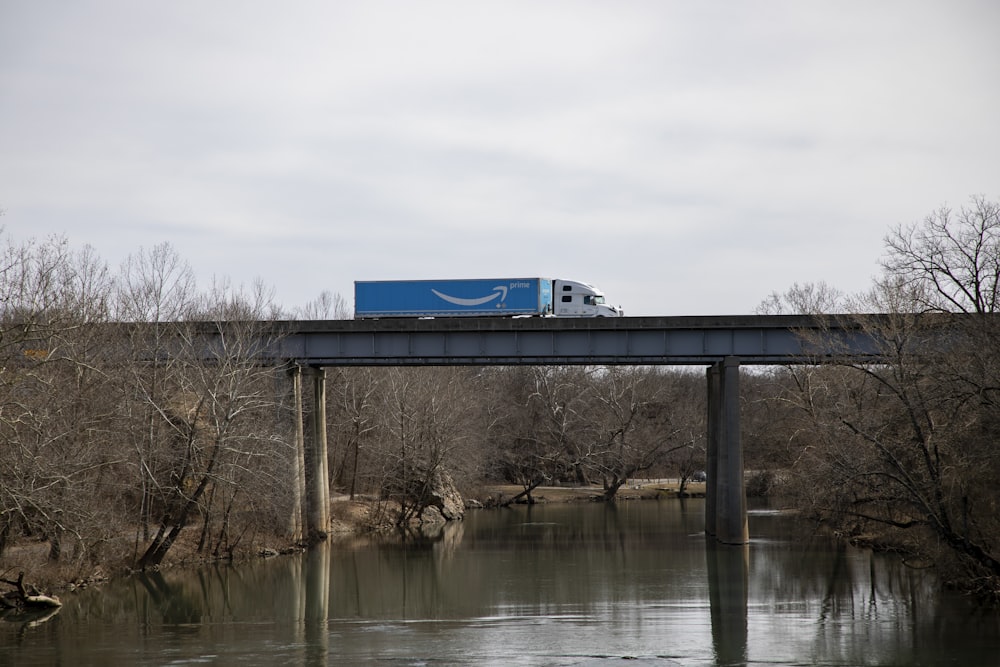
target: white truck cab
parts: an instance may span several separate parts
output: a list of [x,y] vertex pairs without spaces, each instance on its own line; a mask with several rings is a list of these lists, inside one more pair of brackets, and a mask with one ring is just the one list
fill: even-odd
[[619,317],[625,315],[620,308],[606,304],[604,294],[595,286],[585,283],[575,281],[556,279],[553,283],[553,315],[557,317]]

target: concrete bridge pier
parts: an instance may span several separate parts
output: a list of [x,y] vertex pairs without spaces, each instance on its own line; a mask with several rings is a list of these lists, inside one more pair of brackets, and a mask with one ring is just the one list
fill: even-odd
[[708,405],[706,511],[706,533],[715,537],[718,542],[725,544],[747,544],[749,540],[742,449],[740,430],[739,375],[739,357],[728,356],[707,369]]
[[330,497],[327,446],[326,413],[326,376],[324,367],[310,367],[313,387],[313,404],[310,416],[311,436],[305,449],[306,479],[306,529],[308,540],[314,542],[325,539],[328,535],[330,520]]
[[[290,398],[287,383],[278,392],[278,402],[283,406],[281,418],[288,419],[290,443],[288,458],[288,515],[286,528],[289,538],[297,542],[305,540],[312,543],[325,539],[329,531],[330,517],[330,492],[327,447],[326,412],[326,375],[323,367],[305,367],[297,363],[289,363],[286,373],[291,385]],[[312,383],[311,402],[306,399],[305,381],[308,376]]]
[[289,460],[290,476],[290,503],[287,530],[289,537],[297,543],[304,538],[304,526],[307,513],[306,499],[305,442],[303,420],[302,367],[297,364],[290,364],[287,370],[288,376],[291,380],[292,394],[292,404],[290,409],[291,421],[291,443]]

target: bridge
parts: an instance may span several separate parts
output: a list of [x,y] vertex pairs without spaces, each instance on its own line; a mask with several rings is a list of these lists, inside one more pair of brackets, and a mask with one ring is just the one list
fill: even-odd
[[329,490],[326,485],[325,367],[344,366],[505,365],[703,365],[707,367],[708,420],[706,532],[725,544],[746,544],[749,540],[740,431],[739,389],[740,365],[812,364],[835,358],[874,363],[880,359],[880,343],[869,331],[887,316],[873,315],[858,317],[800,315],[597,318],[469,318],[294,321],[274,322],[266,325],[268,340],[262,356],[291,364],[298,421],[297,448],[304,452],[302,417],[302,369],[311,369],[316,409],[310,419],[315,450],[304,455],[303,463],[311,469],[307,491],[309,532],[323,532],[328,520]]
[[818,316],[751,316],[566,319],[545,318],[407,319],[283,322],[271,324],[275,342],[264,352],[277,360],[292,361],[298,407],[301,451],[301,380],[303,367],[311,368],[316,409],[311,419],[314,443],[320,443],[307,459],[314,472],[309,492],[310,532],[322,530],[330,521],[312,510],[329,509],[329,491],[316,486],[316,480],[326,480],[324,366],[452,365],[702,365],[707,367],[708,424],[705,531],[721,545],[741,545],[708,550],[708,570],[713,636],[719,654],[745,655],[747,636],[746,606],[723,604],[723,591],[746,600],[749,537],[740,428],[739,387],[740,365],[813,364],[836,359],[870,363],[880,362],[884,345],[875,335],[888,316],[869,315],[858,317]]
[[[274,333],[281,335],[278,347],[269,354],[313,366],[457,365],[700,365],[716,363],[727,357],[738,357],[741,364],[803,364],[834,355],[877,359],[880,348],[860,322],[836,316],[703,316],[693,317],[571,318],[470,318],[294,321],[274,323]],[[822,334],[822,344],[812,343]]]

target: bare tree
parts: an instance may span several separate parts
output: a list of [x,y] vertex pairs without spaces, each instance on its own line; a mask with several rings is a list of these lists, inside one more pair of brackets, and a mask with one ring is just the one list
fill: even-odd
[[922,222],[897,226],[885,239],[887,255],[882,262],[887,274],[907,286],[919,287],[920,305],[929,310],[970,313],[992,313],[997,311],[1000,286],[1000,203],[988,201],[984,196],[977,196],[956,212],[944,206],[924,218]]
[[[0,550],[23,536],[48,541],[50,559],[73,563],[120,562],[130,559],[124,535],[128,525],[139,525],[129,563],[150,566],[160,563],[184,530],[200,519],[202,531],[195,548],[219,555],[231,554],[247,534],[272,527],[284,490],[282,467],[289,444],[276,427],[276,374],[284,371],[259,358],[273,336],[262,324],[278,314],[269,290],[258,282],[248,290],[234,289],[221,280],[208,295],[196,294],[190,270],[166,244],[132,256],[116,279],[89,246],[75,253],[62,238],[6,244],[0,249],[0,438],[5,444],[0,461]],[[155,525],[155,535],[142,528]]]
[[383,498],[397,501],[399,509],[394,522],[403,527],[413,520],[422,518],[425,510],[433,505],[442,510],[440,492],[454,486],[453,472],[467,459],[474,413],[474,400],[467,384],[469,377],[466,369],[432,368],[392,368],[386,370],[380,410],[383,416],[380,456],[383,463],[380,491]]
[[[741,382],[741,392],[754,394],[744,402],[743,432],[745,452],[745,463],[760,471],[759,480],[764,480],[769,489],[777,473],[776,468],[790,467],[798,456],[798,448],[812,444],[805,435],[815,426],[799,423],[803,413],[815,414],[815,393],[819,388],[828,386],[826,376],[832,372],[829,367],[806,365],[789,365],[757,373]],[[822,281],[818,283],[795,284],[783,292],[773,292],[754,309],[759,315],[813,315],[850,312],[859,307],[853,299],[834,287]],[[818,343],[830,337],[824,333],[800,332],[800,336]]]
[[593,374],[601,369],[589,367],[535,367],[535,388],[530,400],[541,416],[538,437],[546,441],[546,446],[562,452],[561,468],[579,485],[591,485],[590,475],[601,438],[598,432],[599,426],[596,420],[591,418],[589,407],[592,403],[594,387]]
[[875,334],[887,341],[883,351],[883,365],[851,365],[852,373],[827,374],[827,380],[838,379],[842,384],[827,389],[836,399],[832,409],[814,413],[823,432],[822,446],[806,451],[801,469],[822,493],[813,497],[814,505],[847,521],[852,532],[863,532],[869,524],[881,525],[884,529],[909,530],[926,542],[916,543],[899,537],[921,551],[931,552],[934,544],[945,545],[963,566],[1000,581],[1000,560],[997,556],[996,529],[993,495],[983,482],[1000,472],[1000,457],[981,441],[985,426],[994,420],[981,402],[967,400],[960,388],[940,375],[935,351],[923,346],[928,337],[919,318],[900,313],[881,322]]
[[333,462],[331,469],[331,486],[346,490],[352,500],[362,491],[371,492],[374,463],[371,458],[375,438],[379,428],[379,392],[386,373],[379,369],[367,368],[340,368],[331,379],[332,389],[329,393],[331,405],[328,413],[331,424],[330,455]]
[[273,312],[267,291],[257,288],[249,293],[230,290],[226,284],[219,284],[202,305],[202,325],[182,331],[174,356],[185,363],[170,379],[170,386],[154,409],[163,421],[168,444],[169,460],[167,477],[155,480],[154,486],[159,492],[157,530],[137,564],[143,568],[159,564],[193,517],[199,514],[203,520],[203,546],[210,519],[218,514],[218,548],[233,548],[232,511],[239,499],[253,507],[256,496],[248,492],[247,476],[268,475],[269,465],[285,458],[274,451],[284,443],[257,416],[274,414],[274,375],[282,371],[257,359],[267,345],[267,335],[261,325]]
[[108,402],[108,342],[102,336],[107,315],[108,272],[89,247],[74,254],[63,239],[54,238],[40,244],[34,241],[18,244],[9,240],[0,261],[0,357],[0,436],[6,445],[0,461],[0,549],[20,532],[48,539],[50,560],[63,560],[65,536],[73,539],[75,560],[94,558],[117,524],[110,517],[109,501],[114,498],[116,476],[110,472],[120,463],[110,438],[112,402]]
[[351,319],[353,313],[346,299],[340,294],[325,290],[315,299],[293,313],[295,319],[313,320],[344,319]]
[[489,370],[487,377],[486,405],[482,409],[488,446],[486,468],[491,476],[520,486],[522,490],[512,498],[502,501],[506,504],[525,498],[532,503],[532,490],[561,476],[566,467],[565,450],[560,439],[551,437],[550,425],[552,412],[537,392],[539,379],[551,370],[516,366]]
[[707,410],[707,394],[704,374],[676,370],[664,371],[665,389],[661,391],[654,408],[659,414],[658,420],[663,423],[662,434],[667,440],[667,447],[663,455],[665,468],[676,473],[679,479],[678,493],[682,495],[686,492],[687,485],[698,471],[704,471],[706,466]]
[[[885,313],[880,319],[860,316],[854,321],[882,343],[880,364],[839,363],[837,368],[797,371],[790,376],[797,391],[785,395],[796,402],[807,421],[803,429],[808,435],[795,466],[800,496],[814,512],[852,536],[878,534],[881,540],[934,560],[946,577],[991,594],[1000,594],[1000,530],[993,487],[1000,472],[1000,454],[996,454],[992,437],[999,422],[997,326],[993,319],[1000,262],[998,206],[977,197],[957,214],[942,208],[920,223],[896,229],[887,239],[886,272],[869,294],[854,299],[852,311]],[[942,312],[938,317],[915,315],[929,310]],[[950,317],[951,310],[963,313],[963,318]]]
[[183,360],[175,354],[177,341],[190,337],[190,320],[196,305],[197,294],[193,272],[169,244],[163,243],[149,250],[140,249],[123,263],[119,277],[116,304],[117,320],[135,325],[124,330],[130,363],[123,364],[119,378],[122,383],[122,424],[134,446],[139,494],[139,533],[136,542],[149,541],[154,499],[162,493],[160,487],[168,463],[164,443],[170,436],[161,409],[174,377],[183,370]]
[[845,297],[841,291],[822,281],[817,283],[795,284],[783,293],[773,292],[756,307],[755,312],[761,315],[816,314],[841,312]]
[[[611,367],[595,377],[594,406],[590,417],[599,420],[603,437],[599,447],[600,454],[594,459],[593,466],[604,482],[604,500],[613,501],[620,488],[637,473],[646,471],[663,462],[670,452],[688,447],[692,444],[684,436],[687,424],[673,418],[679,415],[669,403],[670,377],[652,368]],[[688,397],[677,397],[676,406],[688,401]]]

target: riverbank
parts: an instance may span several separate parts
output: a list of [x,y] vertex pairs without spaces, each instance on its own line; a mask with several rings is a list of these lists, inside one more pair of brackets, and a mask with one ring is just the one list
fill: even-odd
[[[126,566],[116,567],[110,562],[96,566],[48,561],[49,543],[39,540],[19,544],[9,548],[0,561],[0,575],[12,577],[23,571],[31,582],[51,591],[63,591],[86,587],[129,572]],[[393,528],[386,504],[367,499],[351,499],[346,494],[332,498],[329,538],[334,544],[364,534]],[[296,551],[300,546],[283,543],[279,536],[257,537],[255,543],[229,556],[205,556],[197,551],[197,531],[185,531],[160,567],[164,568],[196,566],[219,560],[244,560]],[[584,486],[542,486],[532,490],[531,499],[536,503],[598,502],[603,498],[604,490],[600,485]],[[676,480],[647,480],[640,483],[631,483],[621,488],[616,495],[616,501],[667,499],[678,497],[679,485]],[[524,490],[518,485],[486,484],[464,494],[468,507],[494,507]],[[685,486],[685,495],[699,497],[705,494],[705,484],[692,482]],[[518,503],[527,502],[523,497]]]
[[[588,486],[541,486],[532,490],[531,497],[536,502],[566,502],[597,501],[603,499],[604,489],[599,484]],[[616,493],[616,500],[631,500],[677,498],[679,493],[679,482],[675,480],[650,480],[629,484],[623,487]],[[485,485],[482,490],[469,497],[487,506],[501,503],[506,499],[512,498],[523,491],[523,487],[516,485]],[[705,495],[705,482],[688,482],[685,486],[685,495],[692,497],[701,497]]]

